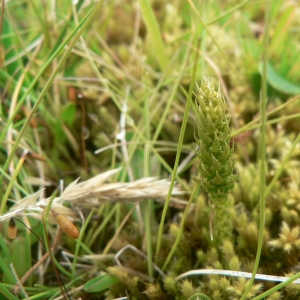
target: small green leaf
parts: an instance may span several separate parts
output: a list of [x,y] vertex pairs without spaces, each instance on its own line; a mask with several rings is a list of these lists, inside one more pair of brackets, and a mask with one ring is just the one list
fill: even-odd
[[15,238],[11,244],[10,249],[10,253],[12,260],[13,266],[19,278],[21,278],[31,267],[31,253],[30,249],[27,244],[24,236],[17,236],[19,237]]
[[[300,92],[300,86],[290,82],[280,75],[277,72],[274,68],[269,62],[267,65],[267,80],[270,85],[275,89],[278,91],[288,94],[299,94]],[[263,69],[263,65],[261,62],[259,65],[259,71],[262,76]]]
[[109,288],[118,282],[119,282],[119,279],[115,276],[107,274],[103,274],[101,275],[96,277],[90,280],[84,285],[83,290],[90,293],[94,292],[98,292],[103,291]]
[[206,295],[202,293],[197,293],[193,295],[189,298],[187,299],[190,300],[201,300],[199,299],[207,300],[211,300],[211,298],[210,298]]
[[74,122],[76,114],[76,106],[72,103],[71,103],[65,107],[61,113],[61,119],[66,125],[71,126]]

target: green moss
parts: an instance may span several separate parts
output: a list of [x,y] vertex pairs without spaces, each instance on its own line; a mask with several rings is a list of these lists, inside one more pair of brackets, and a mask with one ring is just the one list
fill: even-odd
[[[2,29],[1,112],[1,187],[6,192],[24,147],[45,157],[42,163],[29,154],[10,194],[5,211],[22,197],[38,189],[36,185],[53,184],[44,191],[48,197],[61,179],[67,184],[80,176],[82,181],[119,165],[124,168],[119,178],[111,178],[111,182],[139,179],[146,175],[169,179],[178,149],[182,149],[176,181],[188,195],[193,187],[192,177],[198,177],[200,192],[194,199],[183,227],[181,238],[167,267],[160,272],[180,231],[185,199],[171,199],[165,220],[160,250],[154,255],[158,241],[157,233],[162,213],[162,203],[151,202],[149,218],[150,229],[146,235],[145,219],[137,207],[129,217],[131,205],[111,203],[97,203],[97,196],[88,206],[74,210],[76,226],[80,227],[93,207],[95,211],[80,244],[62,236],[59,242],[58,256],[61,248],[75,255],[73,272],[79,276],[62,276],[63,285],[74,291],[103,270],[116,275],[119,282],[102,293],[92,294],[76,292],[75,298],[102,298],[113,299],[127,295],[131,300],[164,299],[186,300],[191,294],[191,299],[205,298],[201,293],[213,300],[239,299],[249,280],[215,275],[194,275],[181,280],[174,279],[186,271],[209,268],[252,272],[257,249],[259,216],[260,183],[264,179],[268,185],[281,167],[286,156],[290,155],[282,173],[278,178],[266,198],[263,250],[259,264],[259,273],[280,276],[291,275],[299,271],[300,193],[300,173],[299,146],[289,155],[290,148],[300,130],[299,99],[291,103],[288,94],[281,94],[274,85],[268,92],[268,112],[277,111],[268,116],[266,143],[266,178],[259,178],[259,111],[261,76],[257,70],[263,48],[260,24],[267,25],[263,17],[266,8],[265,1],[255,1],[250,5],[241,5],[239,0],[215,1],[150,1],[163,38],[167,60],[171,62],[164,72],[157,61],[161,53],[154,47],[141,10],[129,0],[117,1],[103,1],[103,5],[81,35],[86,42],[77,43],[52,85],[47,84],[50,74],[56,71],[63,52],[40,73],[50,59],[51,53],[66,41],[70,50],[69,34],[76,25],[77,16],[73,16],[67,1],[58,1],[54,11],[45,1],[31,1],[34,5],[24,5],[23,1],[7,1]],[[300,18],[296,18],[299,5],[297,1],[270,1],[272,5],[272,38],[268,46],[272,65],[286,80],[299,77],[299,30]],[[37,260],[37,239],[26,229],[30,238],[25,250],[32,249],[25,264],[17,254],[10,251],[21,239],[7,240],[3,226],[0,236],[1,277],[4,285],[13,281],[12,266],[20,277],[30,269]],[[33,287],[28,281],[23,284],[29,298],[39,297],[43,289],[37,284],[39,276],[45,284],[48,299],[57,297],[57,280],[51,264],[46,264],[41,274],[37,269],[32,279]],[[189,87],[202,78],[202,73],[220,78],[226,101],[210,79],[204,78],[196,93],[196,114],[186,111]],[[294,300],[300,299],[299,285],[292,284],[265,298],[270,300],[285,299]],[[85,20],[86,14],[95,4],[91,1],[79,1],[72,12],[78,14],[78,20]],[[34,120],[25,131],[21,130],[43,89],[47,90],[34,115]],[[252,289],[248,296],[252,297],[275,286],[275,282],[263,281],[263,285]],[[42,222],[38,221],[39,226],[33,226],[32,219],[20,216],[38,236],[42,237]],[[196,134],[197,167],[191,160],[193,152],[193,127],[197,127]],[[134,251],[123,251],[125,245],[133,245],[146,256],[139,255]],[[55,245],[53,228],[49,224],[49,246]],[[194,54],[197,50],[196,40],[201,40],[201,54],[197,61]],[[119,131],[124,131],[125,142],[117,139]],[[201,15],[207,26],[205,30],[198,20]],[[183,145],[177,142],[184,128]],[[191,76],[191,67],[194,63],[197,67],[195,74]],[[184,118],[188,114],[187,127],[182,126]],[[11,148],[16,146],[20,149],[15,154]],[[93,254],[93,262],[85,255]],[[35,37],[45,37],[41,43]],[[76,258],[83,264],[75,265]],[[235,184],[235,172],[239,176]],[[115,255],[119,252],[118,263]]]

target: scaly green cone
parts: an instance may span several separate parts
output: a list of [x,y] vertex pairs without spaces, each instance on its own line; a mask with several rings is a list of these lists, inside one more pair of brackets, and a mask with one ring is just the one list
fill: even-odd
[[207,192],[210,200],[214,208],[213,235],[218,239],[230,238],[232,234],[232,224],[230,216],[230,209],[233,205],[229,198],[229,191],[233,188],[236,177],[233,173],[234,165],[233,152],[233,148],[230,144],[230,134],[229,119],[226,115],[226,103],[219,89],[217,92],[212,82],[209,77],[203,77],[201,84],[196,93],[196,103],[197,107],[196,112],[197,119],[196,138],[196,142],[198,146],[197,152],[197,156],[199,160],[198,167],[202,185]]

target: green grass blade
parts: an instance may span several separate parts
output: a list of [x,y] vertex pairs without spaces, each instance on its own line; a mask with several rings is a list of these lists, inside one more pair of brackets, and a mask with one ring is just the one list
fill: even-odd
[[[27,96],[34,86],[39,78],[57,55],[62,51],[64,47],[71,39],[74,35],[74,37],[65,53],[63,55],[57,67],[50,77],[48,81],[40,95],[24,125],[19,133],[14,145],[11,150],[11,152],[3,167],[3,170],[6,171],[9,165],[12,160],[22,138],[27,128],[39,105],[42,101],[47,91],[48,91],[56,76],[64,64],[71,52],[73,47],[80,37],[82,33],[89,23],[94,15],[102,4],[103,0],[100,0],[90,11],[79,25],[72,33],[67,39],[51,57],[46,63],[34,80],[23,97],[17,104],[16,111],[21,107]],[[6,133],[15,116],[16,113],[11,116],[11,117],[6,124],[6,130],[3,130],[2,134],[0,138],[0,144],[2,144]],[[1,203],[0,214],[2,214],[6,205],[7,199],[3,199],[5,200]],[[3,176],[1,173],[0,178],[0,184],[3,180]]]
[[145,23],[150,36],[150,38],[152,45],[153,49],[155,49],[156,53],[156,57],[160,66],[161,70],[165,71],[166,70],[169,63],[168,57],[167,57],[164,43],[163,42],[161,33],[159,27],[149,0],[140,0],[139,2],[141,7]]
[[16,300],[20,299],[14,296],[16,295],[14,295],[6,288],[2,282],[0,282],[0,293],[7,298],[4,299]]
[[243,295],[242,296],[241,300],[245,300],[254,282],[255,278],[259,265],[263,243],[263,237],[265,222],[265,213],[266,171],[266,126],[267,118],[266,114],[267,102],[267,73],[268,51],[269,36],[270,32],[271,14],[271,1],[269,0],[266,7],[265,19],[266,27],[264,35],[264,41],[263,64],[262,89],[260,104],[261,119],[260,140],[259,159],[260,157],[260,210],[259,233],[257,250],[252,276]]

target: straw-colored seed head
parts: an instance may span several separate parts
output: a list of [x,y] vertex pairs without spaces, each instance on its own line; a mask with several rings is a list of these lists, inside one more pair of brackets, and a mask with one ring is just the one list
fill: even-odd
[[[69,219],[70,223],[78,217],[75,208],[83,208],[98,207],[104,202],[126,202],[135,203],[147,199],[154,199],[160,201],[165,201],[168,191],[170,185],[170,181],[164,179],[160,180],[154,177],[143,178],[132,182],[124,182],[106,183],[112,176],[120,172],[121,168],[118,168],[102,173],[87,180],[80,182],[76,180],[66,187],[60,196],[53,199],[40,197],[41,193],[40,191],[30,195],[18,201],[11,207],[10,211],[0,216],[0,222],[16,216],[25,214],[38,219],[42,219],[42,213],[48,206],[51,201],[51,209],[62,216]],[[184,194],[176,185],[172,190],[172,195],[176,196]],[[171,201],[185,205],[185,201],[171,197]],[[55,216],[49,214],[49,223],[55,222]],[[69,208],[62,204],[69,202]]]

